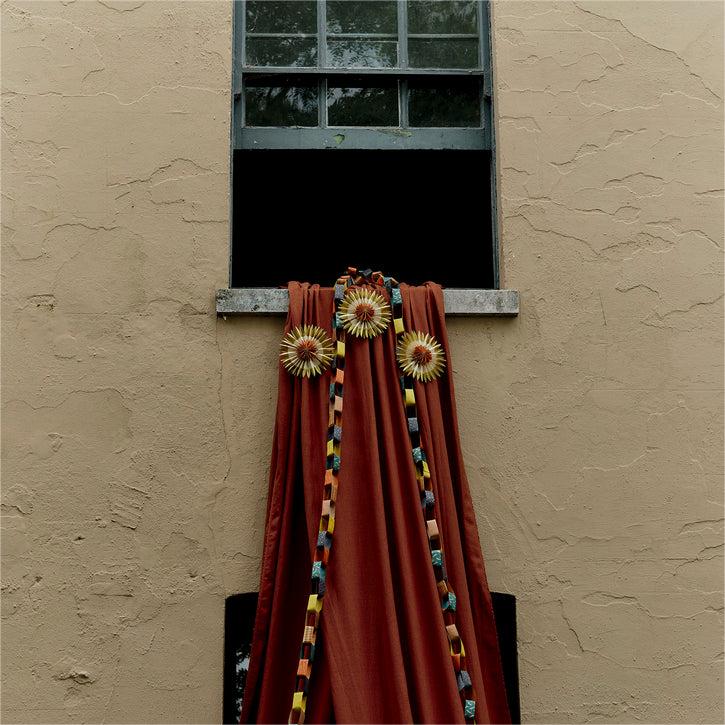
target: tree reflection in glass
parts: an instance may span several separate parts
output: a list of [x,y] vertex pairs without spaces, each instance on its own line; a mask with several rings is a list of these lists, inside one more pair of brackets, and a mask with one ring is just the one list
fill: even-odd
[[318,125],[318,87],[316,82],[305,85],[266,85],[261,79],[247,84],[245,88],[245,125],[249,126],[270,127],[313,127]]
[[409,32],[413,34],[425,33],[430,34],[476,34],[478,30],[477,3],[472,0],[408,0],[407,8]]
[[352,68],[373,67],[393,67],[397,65],[397,41],[376,41],[345,39],[328,39],[328,66],[333,67],[348,67]]
[[328,124],[334,126],[398,127],[399,123],[398,98],[397,82],[394,80],[386,82],[382,79],[374,85],[364,79],[354,79],[360,84],[356,86],[347,83],[329,84],[327,92]]

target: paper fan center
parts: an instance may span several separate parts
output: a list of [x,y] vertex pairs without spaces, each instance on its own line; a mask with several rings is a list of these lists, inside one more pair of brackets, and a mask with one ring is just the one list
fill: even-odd
[[355,316],[359,321],[364,322],[370,322],[375,316],[375,308],[370,304],[366,302],[362,302],[357,304],[354,311]]
[[431,362],[433,355],[430,349],[423,345],[416,345],[413,350],[411,356],[414,362],[419,365],[425,365]]
[[316,342],[310,339],[306,339],[299,342],[296,348],[297,357],[302,361],[309,361],[316,357],[318,348]]

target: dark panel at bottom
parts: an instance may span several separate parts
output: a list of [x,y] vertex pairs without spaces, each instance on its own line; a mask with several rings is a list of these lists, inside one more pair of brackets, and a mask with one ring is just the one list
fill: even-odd
[[502,593],[491,592],[496,626],[500,649],[504,677],[512,723],[517,724],[521,723],[518,661],[516,608],[516,599],[514,595]]
[[[225,604],[225,627],[223,709],[224,723],[238,723],[248,666],[258,593],[246,593],[228,597]],[[512,720],[514,724],[520,723],[520,705],[516,621],[516,600],[514,595],[491,592],[492,596],[495,619],[501,654],[504,677]]]

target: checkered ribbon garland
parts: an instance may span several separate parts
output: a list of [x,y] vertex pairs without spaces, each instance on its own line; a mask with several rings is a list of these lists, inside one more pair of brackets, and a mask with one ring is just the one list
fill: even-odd
[[[334,290],[334,312],[332,322],[333,340],[336,352],[332,367],[333,381],[330,385],[330,397],[327,442],[327,457],[321,517],[311,576],[311,585],[292,707],[288,722],[301,725],[304,721],[316,640],[326,588],[326,569],[329,559],[335,523],[335,503],[337,497],[342,431],[343,393],[345,358],[345,331],[340,323],[339,310],[347,289],[352,286],[369,286],[386,289],[389,295],[393,316],[394,330],[398,341],[405,332],[402,307],[402,298],[397,281],[378,272],[348,268],[348,273],[337,280]],[[435,496],[426,455],[421,443],[413,378],[404,374],[400,375],[406,417],[422,510],[429,546],[432,566],[437,584],[452,663],[464,712],[465,722],[475,723],[476,703],[470,676],[466,669],[465,649],[455,624],[457,603],[455,594],[448,580],[440,532],[435,516]]]

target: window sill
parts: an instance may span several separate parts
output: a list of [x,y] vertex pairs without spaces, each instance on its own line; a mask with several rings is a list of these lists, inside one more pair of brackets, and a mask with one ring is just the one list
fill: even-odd
[[[500,316],[509,317],[519,315],[519,294],[517,290],[477,289],[444,289],[445,313],[450,316]],[[216,314],[222,316],[235,315],[286,315],[288,307],[288,292],[286,288],[227,288],[217,290],[216,299]]]

